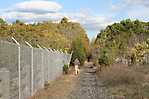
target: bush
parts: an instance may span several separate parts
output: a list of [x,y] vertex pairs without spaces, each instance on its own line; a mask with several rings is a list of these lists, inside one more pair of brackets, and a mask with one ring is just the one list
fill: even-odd
[[120,66],[112,66],[108,68],[107,68],[100,73],[100,76],[103,81],[105,85],[112,86],[126,84],[137,84],[144,80],[144,79],[143,75],[138,72],[133,70],[128,67]]
[[72,61],[73,61],[77,58],[78,58],[81,64],[81,66],[84,62],[86,58],[86,56],[85,49],[81,40],[82,39],[77,39],[73,41],[72,46],[73,53],[72,57]]
[[109,65],[110,64],[107,56],[103,56],[99,58],[99,64],[102,65]]
[[64,64],[63,68],[63,72],[66,74],[68,74],[69,66],[66,64]]
[[109,50],[104,48],[100,50],[100,56],[98,60],[98,63],[101,65],[110,65],[112,62],[112,58],[114,57],[110,57],[113,55],[110,55]]

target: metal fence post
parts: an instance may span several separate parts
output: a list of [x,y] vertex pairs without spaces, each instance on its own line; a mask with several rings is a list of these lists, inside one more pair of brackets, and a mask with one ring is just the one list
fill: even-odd
[[[15,77],[16,78],[13,82],[15,85],[15,87],[14,87],[10,85],[10,87],[15,89],[14,96],[10,96],[11,98],[16,97],[17,99],[21,99],[27,96],[29,94],[25,94],[25,95],[23,94],[29,90],[24,88],[28,88],[28,86],[24,85],[26,84],[30,86],[29,91],[30,91],[30,95],[33,95],[35,92],[35,90],[40,88],[45,85],[44,84],[46,80],[53,80],[57,77],[62,73],[62,67],[64,64],[64,63],[69,65],[71,60],[72,55],[73,52],[70,53],[72,54],[65,53],[64,53],[61,51],[56,50],[48,49],[45,47],[43,47],[43,48],[38,45],[39,48],[37,49],[37,50],[32,47],[32,45],[25,41],[26,45],[30,46],[29,47],[23,46],[20,45],[18,41],[14,38],[12,37],[13,42],[15,43],[13,47],[15,47],[15,53],[3,53],[7,55],[2,56],[5,60],[5,56],[6,56],[10,55],[11,57],[9,58],[13,59],[15,54],[16,57],[15,60],[10,61],[11,63],[13,62],[15,63],[11,65],[14,66],[15,66],[15,73],[17,73]],[[29,73],[25,70],[27,69],[21,66],[26,66],[30,68],[29,72],[31,73],[26,76],[26,73]],[[36,74],[36,67],[39,67],[38,72],[40,72],[40,73],[37,78]],[[30,82],[28,81],[26,82],[26,77],[28,77],[30,81]],[[23,48],[27,48],[27,51],[29,54],[23,53],[26,52],[26,49]],[[41,81],[37,84],[36,85],[36,80]],[[7,47],[7,49],[10,48],[6,46],[6,48],[0,50],[5,50]],[[47,65],[47,71],[45,67],[45,66]],[[25,82],[24,84],[23,80],[25,80]],[[13,73],[11,70],[10,73]],[[21,55],[25,55],[25,59],[24,56]],[[39,58],[35,58],[39,56]],[[48,76],[47,73],[44,72],[48,72]],[[13,92],[9,93],[12,94]],[[41,50],[39,50],[40,47]],[[12,49],[8,50],[11,51],[11,50]],[[38,64],[35,63],[38,62]],[[15,65],[16,63],[17,65],[17,66]],[[39,60],[40,62],[37,61]],[[44,77],[47,76],[49,77]],[[0,42],[2,42],[1,40]],[[41,54],[38,54],[39,53]],[[26,57],[27,56],[29,57]],[[27,59],[28,58],[30,59]],[[26,62],[28,63],[25,63]],[[25,79],[24,78],[25,76]]]
[[38,43],[37,46],[38,47],[40,48],[42,53],[41,56],[41,61],[42,67],[41,65],[42,69],[42,86],[44,89],[44,77],[45,79],[44,74],[44,62],[43,64],[44,60],[43,61],[44,57],[43,49]]
[[12,40],[18,45],[18,69],[19,81],[19,99],[21,99],[21,72],[20,69],[21,71],[20,62],[20,45],[18,41],[14,38],[12,36]]
[[49,56],[50,60],[52,60],[52,62],[49,62],[51,63],[47,65],[49,65],[51,69],[51,74],[50,72],[51,78],[52,81],[54,78],[54,73],[55,73],[54,69],[55,71],[53,63],[54,61],[53,62],[53,57],[54,51],[50,48],[48,48],[50,54],[50,58]]
[[26,41],[25,42],[31,49],[31,93],[32,97],[34,93],[34,73],[33,60],[33,46],[29,43]]
[[[48,80],[50,80],[50,68],[49,70],[50,66],[49,68],[50,64],[49,66],[50,63],[48,59],[48,64],[47,63],[48,69]],[[45,47],[44,46],[45,51],[47,51],[48,58],[49,58],[49,49]]]
[[73,52],[73,50],[70,55],[68,63],[68,67],[69,67],[71,60]]

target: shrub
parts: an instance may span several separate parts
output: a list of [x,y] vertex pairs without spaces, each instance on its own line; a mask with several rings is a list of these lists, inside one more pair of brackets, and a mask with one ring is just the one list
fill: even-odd
[[68,74],[68,72],[69,66],[66,64],[64,64],[63,68],[63,72],[66,74]]
[[99,59],[99,64],[102,65],[109,65],[110,64],[107,56],[103,55],[105,56],[101,56]]
[[98,63],[101,65],[110,65],[112,63],[112,59],[113,57],[110,53],[112,52],[109,52],[109,49],[104,48],[100,50],[100,56],[98,60]]

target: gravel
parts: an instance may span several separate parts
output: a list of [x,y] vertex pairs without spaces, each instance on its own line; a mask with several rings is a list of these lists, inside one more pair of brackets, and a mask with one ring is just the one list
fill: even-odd
[[75,89],[74,89],[69,97],[69,99],[110,99],[106,94],[105,88],[103,86],[102,81],[101,83],[96,74],[96,70],[93,66],[92,64],[86,64],[79,75],[78,76],[78,81]]

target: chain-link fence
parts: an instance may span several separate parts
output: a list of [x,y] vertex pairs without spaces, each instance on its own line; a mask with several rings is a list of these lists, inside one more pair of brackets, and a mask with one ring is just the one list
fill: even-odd
[[[8,78],[9,80],[9,85],[7,88],[8,92],[6,92],[8,97],[7,98],[8,99],[26,99],[30,96],[32,95],[38,90],[44,87],[45,82],[54,80],[56,78],[62,74],[63,70],[62,71],[64,64],[69,64],[71,59],[71,54],[64,53],[60,51],[54,51],[50,49],[44,48],[35,48],[24,45],[19,45],[5,41],[0,41],[0,71],[4,68],[8,70],[9,74],[6,78],[2,77],[3,79],[0,78],[0,98],[4,97],[1,88],[2,84],[6,85],[7,84],[2,83],[1,85],[2,80],[6,80],[8,84]],[[6,96],[5,94],[5,99],[6,99]],[[8,95],[9,93],[9,97]]]

